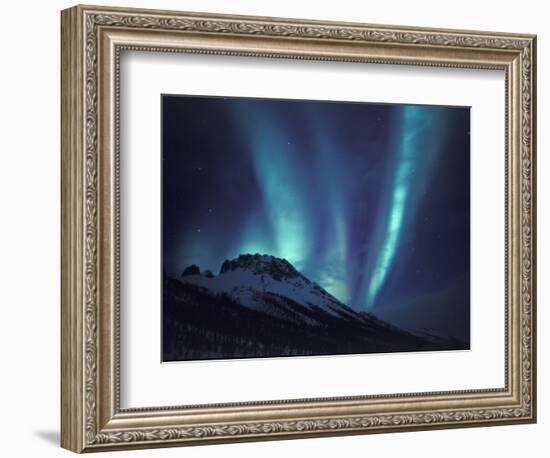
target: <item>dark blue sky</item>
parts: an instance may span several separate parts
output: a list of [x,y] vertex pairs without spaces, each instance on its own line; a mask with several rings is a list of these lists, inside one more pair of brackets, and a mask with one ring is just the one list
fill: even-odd
[[401,320],[442,327],[419,315],[442,313],[441,321],[455,321],[448,332],[464,338],[469,331],[470,193],[469,108],[424,106],[163,95],[162,102],[163,212],[163,268],[174,277],[192,263],[217,273],[223,260],[247,253],[262,253],[284,258],[345,303],[358,310],[367,310],[389,319],[394,315]]

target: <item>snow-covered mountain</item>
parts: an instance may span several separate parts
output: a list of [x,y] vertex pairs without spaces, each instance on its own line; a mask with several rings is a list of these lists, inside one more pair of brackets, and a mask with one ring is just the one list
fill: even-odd
[[326,313],[338,318],[359,319],[364,319],[350,308],[340,302],[317,284],[311,281],[299,272],[286,260],[267,255],[252,255],[246,254],[232,260],[226,260],[221,267],[220,274],[214,277],[211,273],[201,273],[198,266],[190,266],[182,273],[181,282],[202,289],[204,293],[215,295],[225,295],[241,305],[251,309],[282,318],[306,322],[310,324],[320,324],[312,317],[317,313]]
[[164,361],[199,359],[363,353],[444,349],[459,348],[461,343],[438,341],[415,335],[387,323],[368,313],[359,313],[342,303],[317,284],[304,276],[286,260],[267,255],[243,254],[237,258],[223,262],[218,276],[195,265],[188,266],[178,279],[163,277],[163,357]]

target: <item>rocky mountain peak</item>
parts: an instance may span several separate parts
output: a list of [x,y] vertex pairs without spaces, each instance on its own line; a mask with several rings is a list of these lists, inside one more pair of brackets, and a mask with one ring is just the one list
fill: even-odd
[[185,277],[193,275],[200,275],[200,269],[198,265],[193,264],[184,269],[184,270],[181,275],[181,277]]
[[301,275],[287,260],[268,255],[253,254],[244,254],[232,260],[225,260],[222,265],[220,271],[220,275],[228,272],[232,272],[238,269],[251,272],[257,275],[262,274],[267,274],[276,280],[280,280],[300,277]]

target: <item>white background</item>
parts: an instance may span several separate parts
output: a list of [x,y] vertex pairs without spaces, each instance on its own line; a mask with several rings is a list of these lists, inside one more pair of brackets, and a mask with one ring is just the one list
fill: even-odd
[[[0,385],[0,420],[3,432],[2,456],[68,456],[68,452],[58,449],[59,396],[59,10],[72,4],[55,0],[47,2],[9,3],[3,6],[3,20],[1,29],[2,61],[0,111],[2,117],[0,183],[2,218],[0,245],[1,304],[5,313],[0,323],[2,374]],[[550,174],[550,163],[544,152],[549,145],[542,127],[548,123],[547,116],[550,99],[544,83],[549,77],[544,45],[550,36],[547,26],[548,13],[541,1],[469,1],[456,2],[402,1],[368,3],[349,0],[334,2],[288,1],[284,0],[260,2],[252,0],[228,1],[119,1],[120,5],[380,23],[479,29],[537,33],[539,37],[538,77],[539,81],[539,203],[538,210],[539,236],[539,424],[531,425],[334,438],[148,451],[121,452],[129,456],[176,456],[205,457],[228,456],[250,457],[263,456],[343,456],[398,456],[401,452],[413,457],[441,456],[454,457],[489,455],[502,457],[517,456],[545,456],[550,428],[547,412],[548,403],[544,385],[548,364],[546,331],[550,330],[550,315],[545,309],[547,291],[544,278],[548,276],[548,244],[541,234],[548,231],[548,206],[544,207],[550,188],[541,178]]]
[[[121,203],[121,407],[140,407],[399,393],[445,391],[504,387],[504,155],[504,72],[478,70],[302,61],[133,52],[122,57],[121,66]],[[471,311],[472,333],[470,351],[426,352],[398,354],[356,355],[323,357],[251,359],[226,361],[159,364],[161,295],[160,278],[160,217],[150,217],[161,214],[160,151],[160,97],[161,93],[366,101],[370,102],[435,104],[453,106],[471,106],[471,185],[472,189],[471,222]]]

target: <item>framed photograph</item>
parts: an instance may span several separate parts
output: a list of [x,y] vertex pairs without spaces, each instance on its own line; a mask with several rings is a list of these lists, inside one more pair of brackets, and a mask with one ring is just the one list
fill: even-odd
[[78,452],[536,422],[536,367],[535,36],[527,35],[85,6],[78,6],[62,11],[62,447]]

